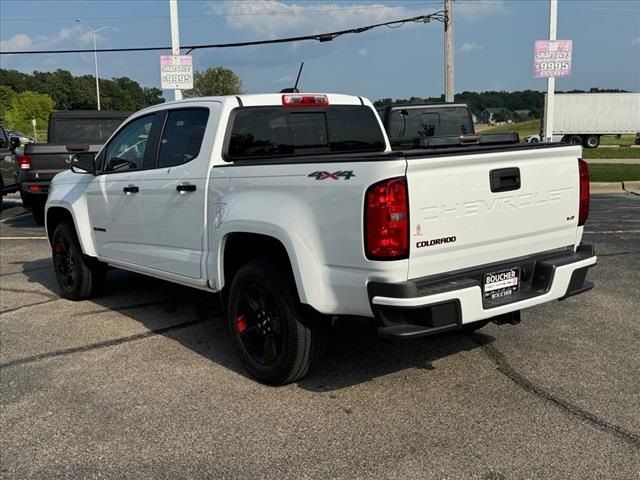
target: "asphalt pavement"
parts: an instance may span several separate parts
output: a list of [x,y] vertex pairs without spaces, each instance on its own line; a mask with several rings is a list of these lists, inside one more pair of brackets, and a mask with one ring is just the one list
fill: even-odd
[[0,218],[0,479],[92,478],[171,479],[523,479],[639,479],[640,470],[640,196],[622,193],[592,196],[592,212],[583,241],[595,243],[600,261],[588,276],[597,284],[592,292],[524,311],[521,325],[488,326],[472,336],[449,334],[405,342],[379,339],[365,323],[343,321],[335,325],[326,358],[315,372],[299,383],[279,388],[260,385],[246,375],[233,351],[216,296],[126,272],[110,271],[107,292],[96,300],[73,303],[59,298],[43,228],[36,227],[16,196],[5,197]]

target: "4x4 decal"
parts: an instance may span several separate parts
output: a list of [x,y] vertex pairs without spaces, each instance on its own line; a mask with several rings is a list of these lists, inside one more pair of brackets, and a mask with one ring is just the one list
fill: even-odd
[[341,176],[344,180],[348,180],[353,177],[355,177],[354,171],[341,171],[331,172],[321,171],[317,171],[308,175],[308,177],[313,177],[317,180],[327,180],[325,179],[339,180]]

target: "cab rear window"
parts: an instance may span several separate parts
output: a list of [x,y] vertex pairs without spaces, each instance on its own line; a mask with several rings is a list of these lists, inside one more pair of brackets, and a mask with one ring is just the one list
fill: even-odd
[[362,106],[332,106],[322,109],[271,107],[246,107],[236,110],[232,120],[232,127],[226,155],[229,160],[264,158],[283,156],[295,156],[336,153],[379,152],[385,149],[384,137],[374,112],[370,108]]

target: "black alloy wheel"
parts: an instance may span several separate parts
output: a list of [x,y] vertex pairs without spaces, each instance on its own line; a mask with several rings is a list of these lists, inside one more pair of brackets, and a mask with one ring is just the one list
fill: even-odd
[[62,291],[62,297],[73,300],[83,300],[96,295],[101,289],[104,284],[106,276],[106,269],[105,265],[93,258],[84,255],[81,248],[73,225],[64,220],[55,227],[51,242],[52,248],[52,255],[56,278]]
[[285,340],[284,336],[282,314],[276,298],[264,286],[254,282],[246,285],[240,296],[235,315],[235,328],[244,349],[256,363],[265,366],[273,365],[282,355]]
[[320,315],[307,312],[300,303],[294,281],[290,272],[284,267],[268,258],[259,258],[248,262],[240,268],[233,278],[229,291],[227,309],[227,319],[236,349],[245,367],[253,377],[262,382],[273,385],[283,385],[301,379],[310,372],[323,353],[328,333],[327,324]]
[[53,245],[53,260],[57,278],[60,285],[65,291],[72,290],[78,282],[78,273],[74,259],[71,250],[71,241],[66,235],[59,235],[55,238],[55,242]]

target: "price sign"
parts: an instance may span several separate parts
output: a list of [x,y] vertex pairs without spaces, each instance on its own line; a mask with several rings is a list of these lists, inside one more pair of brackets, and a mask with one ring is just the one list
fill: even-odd
[[572,47],[572,40],[540,40],[535,41],[534,56],[534,78],[558,77],[569,76],[571,73]]
[[179,90],[193,89],[193,71],[192,56],[177,56],[167,55],[160,58],[161,84],[161,89],[181,89]]

